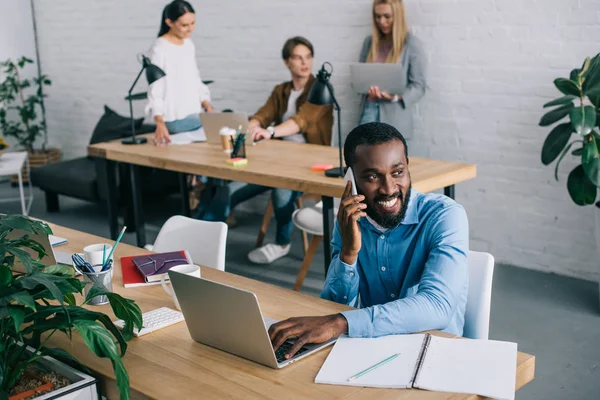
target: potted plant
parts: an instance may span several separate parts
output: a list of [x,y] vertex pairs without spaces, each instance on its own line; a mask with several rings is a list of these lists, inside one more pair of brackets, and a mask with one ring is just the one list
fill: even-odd
[[[570,172],[567,181],[568,192],[573,202],[580,206],[595,205],[596,233],[597,248],[600,252],[600,202],[596,202],[597,195],[600,184],[600,135],[596,128],[600,126],[600,53],[592,58],[586,58],[581,68],[573,69],[570,74],[569,78],[558,78],[553,82],[563,96],[545,104],[544,107],[556,107],[545,114],[539,122],[539,126],[550,126],[568,116],[568,120],[555,126],[548,135],[542,147],[541,160],[544,165],[548,165],[558,158],[555,168],[555,178],[558,182],[558,166],[569,150],[579,161],[578,165]],[[573,134],[575,139],[570,141]],[[575,144],[576,148],[570,150]]]
[[[123,331],[118,330],[107,315],[77,305],[75,294],[81,293],[85,283],[76,278],[71,266],[59,265],[45,266],[38,261],[45,255],[44,248],[31,238],[29,234],[43,233],[50,234],[52,230],[44,223],[19,215],[0,216],[0,399],[5,399],[34,364],[44,370],[52,369],[65,370],[64,364],[52,366],[52,358],[80,365],[66,350],[44,347],[48,339],[55,334],[66,334],[71,338],[73,334],[81,335],[85,344],[98,356],[111,359],[121,399],[129,399],[129,378],[121,359],[127,348],[126,341],[132,338],[134,325],[141,330],[142,318],[140,309],[132,300],[126,299],[117,294],[93,288],[83,301],[83,306],[97,295],[107,295],[114,314],[126,322]],[[15,228],[28,233],[24,235],[9,235]],[[17,272],[18,268],[25,272]]]
[[[60,150],[56,148],[48,149],[47,144],[48,139],[45,119],[38,120],[38,108],[43,107],[43,100],[46,96],[43,91],[43,87],[52,84],[48,76],[43,75],[30,79],[23,78],[22,70],[34,61],[26,57],[22,57],[15,61],[9,59],[0,63],[1,75],[4,79],[0,84],[0,129],[5,137],[13,137],[23,149],[29,153],[30,165],[36,167],[60,161]],[[35,142],[40,136],[44,136],[41,148],[35,148]],[[27,171],[24,171],[23,179],[28,180]],[[34,92],[27,93],[30,89]]]

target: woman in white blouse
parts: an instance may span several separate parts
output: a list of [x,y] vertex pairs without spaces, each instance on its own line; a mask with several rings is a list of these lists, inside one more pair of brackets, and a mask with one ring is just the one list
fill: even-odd
[[210,102],[210,91],[201,79],[195,56],[195,47],[190,37],[195,27],[195,13],[190,3],[182,0],[175,0],[164,7],[158,37],[151,50],[150,56],[151,62],[160,67],[167,75],[150,85],[148,95],[149,102],[146,109],[152,116],[156,123],[156,130],[153,142],[158,145],[164,145],[170,142],[169,134],[194,130],[201,127],[199,113],[203,111],[212,112],[213,108]]

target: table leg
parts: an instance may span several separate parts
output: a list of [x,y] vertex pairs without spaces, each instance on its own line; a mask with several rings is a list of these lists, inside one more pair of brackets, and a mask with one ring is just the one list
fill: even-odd
[[[22,169],[19,169],[18,174],[18,180],[20,197],[21,201],[22,211],[22,215],[27,216],[27,210],[26,210],[24,194],[23,186]],[[28,179],[31,180],[31,178]]]
[[98,162],[100,162],[100,170],[103,170],[106,176],[104,180],[106,183],[106,196],[108,217],[110,236],[111,240],[116,240],[118,236],[118,213],[116,175],[116,162],[101,158],[97,158]]
[[455,199],[455,185],[451,185],[444,188],[444,194],[452,199]]
[[132,164],[129,165],[130,171],[132,196],[133,204],[133,211],[136,227],[136,232],[137,246],[142,247],[146,245],[145,231],[143,211],[141,184],[139,174],[139,166]]
[[[28,180],[29,192],[29,199],[26,207],[27,213],[26,215],[28,215],[30,211],[32,205],[33,199],[32,178]],[[29,178],[31,175],[31,169],[29,159],[27,157],[26,162],[28,174]]]
[[324,196],[322,197],[323,209],[323,236],[324,258],[324,267],[325,275],[327,275],[328,270],[331,260],[331,248],[330,244],[331,240],[331,234],[333,230],[334,225],[333,206],[333,197]]
[[184,173],[178,173],[179,182],[180,188],[182,212],[185,217],[190,217],[191,213],[189,199],[189,191],[187,182],[187,178],[188,174]]

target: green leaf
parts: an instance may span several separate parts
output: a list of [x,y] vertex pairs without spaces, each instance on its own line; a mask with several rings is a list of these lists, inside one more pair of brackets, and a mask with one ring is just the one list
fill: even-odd
[[572,133],[572,127],[571,123],[562,123],[564,124],[557,125],[548,135],[543,145],[541,157],[542,162],[544,165],[548,165],[558,157],[567,144]]
[[109,358],[112,362],[115,373],[117,386],[120,392],[120,399],[129,399],[129,377],[122,363],[116,344],[108,330],[99,323],[92,321],[76,321],[73,326],[82,336],[86,344],[98,357]]
[[0,265],[0,288],[8,287],[11,283],[12,281],[12,273],[9,267],[5,265]]
[[596,111],[593,106],[574,107],[570,112],[570,119],[574,129],[576,133],[583,136],[589,134],[592,130],[596,124]]
[[45,268],[42,272],[46,274],[53,275],[66,276],[71,277],[75,277],[75,272],[73,268],[73,267],[67,265],[57,264],[56,265],[52,265]]
[[64,302],[71,306],[76,306],[76,300],[73,294],[72,293],[68,293],[64,295]]
[[584,170],[587,177],[595,186],[600,187],[600,154],[598,147],[599,141],[596,139],[594,131],[592,133],[586,136],[583,150],[582,159],[582,165]]
[[65,278],[40,273],[36,273],[16,280],[14,284],[15,286],[20,287],[24,289],[31,290],[38,286],[42,286],[46,288],[51,294],[53,299],[58,300],[62,304],[64,298],[64,294],[56,284],[59,281],[63,281]]
[[582,86],[582,90],[585,96],[593,96],[600,95],[600,64],[599,59],[596,58],[595,62],[592,63],[585,79]]
[[122,333],[123,337],[127,341],[133,338],[133,330],[134,326],[141,330],[143,322],[141,310],[133,300],[127,299],[113,292],[101,290],[96,287],[92,287],[89,292],[84,303],[86,303],[91,299],[99,295],[106,295],[110,303],[112,309],[116,317],[123,320],[125,323]]
[[13,321],[16,332],[20,332],[21,325],[23,324],[26,314],[26,312],[24,308],[20,306],[12,306],[8,308],[8,312]]
[[570,112],[574,107],[573,103],[569,103],[550,111],[543,116],[540,120],[539,125],[542,126],[548,126],[558,121],[570,113]]
[[18,292],[11,295],[10,297],[12,301],[14,301],[18,304],[28,307],[35,311],[36,309],[36,303],[34,300],[33,296],[27,292],[23,291],[22,292]]
[[[597,108],[600,108],[600,95],[591,95],[593,96],[588,96],[589,101]],[[597,120],[599,120],[598,117]]]
[[571,154],[574,156],[581,156],[583,153],[583,148],[579,148],[574,150],[573,150]]
[[576,96],[570,95],[565,95],[565,96],[558,98],[543,105],[544,108],[550,107],[572,103],[573,100],[577,98]]
[[580,95],[580,89],[577,84],[577,83],[571,80],[563,78],[558,78],[553,81],[555,85],[564,95],[573,95],[579,97]]
[[581,206],[594,204],[597,193],[597,188],[587,177],[582,165],[578,165],[569,175],[567,185],[568,191],[572,199],[576,204]]
[[22,263],[26,270],[28,274],[33,273],[34,269],[34,264],[33,264],[31,255],[26,251],[19,248],[10,247],[7,248],[7,252],[13,255]]
[[555,178],[557,182],[558,180],[558,169],[561,162],[564,157],[570,149],[574,143],[582,142],[581,140],[577,140],[570,143],[564,150],[561,154],[555,166]]
[[582,71],[579,69],[572,69],[570,73],[570,80],[574,82],[578,82],[579,77],[579,73]]

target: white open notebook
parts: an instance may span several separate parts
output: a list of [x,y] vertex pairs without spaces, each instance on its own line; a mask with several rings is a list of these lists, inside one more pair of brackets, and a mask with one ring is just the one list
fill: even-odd
[[[344,336],[339,338],[315,379],[315,383],[385,388],[414,388],[444,392],[475,394],[500,399],[514,400],[517,357],[517,343],[484,340],[454,339],[438,337],[427,334],[414,335],[395,335],[376,338],[351,338]],[[395,353],[401,353],[398,357],[349,382],[349,378],[389,357]]]

